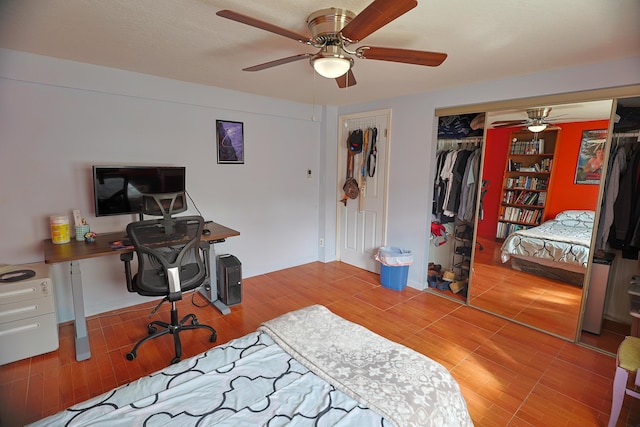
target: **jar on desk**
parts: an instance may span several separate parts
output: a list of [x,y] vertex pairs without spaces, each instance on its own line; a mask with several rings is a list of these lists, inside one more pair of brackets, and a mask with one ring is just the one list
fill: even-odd
[[90,232],[90,228],[89,224],[83,224],[79,225],[75,225],[75,239],[78,241],[84,241],[86,233]]

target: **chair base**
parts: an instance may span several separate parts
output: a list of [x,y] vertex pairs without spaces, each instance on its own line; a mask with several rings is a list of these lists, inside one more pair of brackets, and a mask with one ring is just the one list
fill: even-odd
[[137,356],[137,351],[140,346],[146,342],[167,334],[172,334],[174,338],[175,357],[169,362],[172,364],[178,363],[181,359],[182,355],[182,347],[179,333],[184,330],[205,329],[209,330],[211,333],[209,340],[212,343],[217,340],[217,332],[211,326],[199,324],[195,314],[188,314],[178,321],[178,315],[175,302],[172,302],[171,315],[171,323],[160,321],[152,321],[147,326],[149,335],[137,342],[131,351],[125,355],[128,361],[133,361]]

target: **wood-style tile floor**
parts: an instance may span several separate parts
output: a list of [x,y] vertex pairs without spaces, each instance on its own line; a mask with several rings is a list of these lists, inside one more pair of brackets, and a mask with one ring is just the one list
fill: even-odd
[[[447,367],[459,383],[476,426],[605,426],[608,419],[615,364],[614,358],[496,317],[439,296],[409,288],[399,292],[379,286],[379,276],[338,262],[324,264],[317,262],[243,280],[243,303],[232,308],[231,314],[224,316],[211,306],[196,307],[205,303],[200,294],[188,294],[179,305],[180,314],[196,313],[200,321],[217,328],[219,344],[257,329],[260,323],[286,312],[312,304],[323,304],[342,317],[361,324],[379,334],[419,351]],[[56,351],[0,367],[0,426],[5,427],[17,426],[33,421],[165,367],[173,356],[172,339],[168,336],[143,344],[135,361],[126,361],[125,355],[134,343],[145,334],[150,312],[156,301],[96,316],[88,319],[92,358],[81,362],[75,361],[72,324],[60,325],[60,348]],[[206,331],[188,331],[182,335],[185,356],[192,356],[211,347]],[[640,402],[627,396],[618,426],[633,427],[640,422]],[[166,303],[152,319],[167,318],[169,308]]]
[[568,339],[574,339],[580,315],[582,295],[582,287],[513,269],[509,263],[503,263],[500,258],[501,243],[478,237],[483,247],[482,251],[477,250],[473,265],[471,289],[469,296],[471,305],[479,307],[525,324],[530,325]]

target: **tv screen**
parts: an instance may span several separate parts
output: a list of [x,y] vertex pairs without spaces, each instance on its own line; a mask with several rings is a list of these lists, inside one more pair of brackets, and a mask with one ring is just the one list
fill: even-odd
[[93,166],[94,199],[96,216],[120,215],[140,213],[142,208],[142,193],[173,193],[185,191],[185,167],[157,166]]

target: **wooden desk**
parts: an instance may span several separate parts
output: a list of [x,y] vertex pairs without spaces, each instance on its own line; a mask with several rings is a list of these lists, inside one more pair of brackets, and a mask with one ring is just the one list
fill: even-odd
[[[90,350],[84,306],[83,289],[79,260],[98,257],[116,255],[127,252],[132,252],[134,249],[112,249],[110,242],[126,239],[126,231],[97,234],[95,242],[89,243],[72,239],[68,244],[53,244],[50,238],[44,241],[44,261],[48,264],[70,262],[71,283],[74,314],[75,336],[76,360],[80,361],[90,358]],[[211,244],[210,250],[211,258],[215,259],[214,243],[223,242],[226,238],[240,235],[239,232],[214,222],[207,222],[204,227],[212,232],[207,235],[203,234],[201,240]],[[213,268],[209,268],[211,274],[209,280],[210,289],[216,294],[215,263]],[[216,298],[211,301],[222,311],[224,308],[217,304]],[[210,301],[212,296],[204,294]]]

